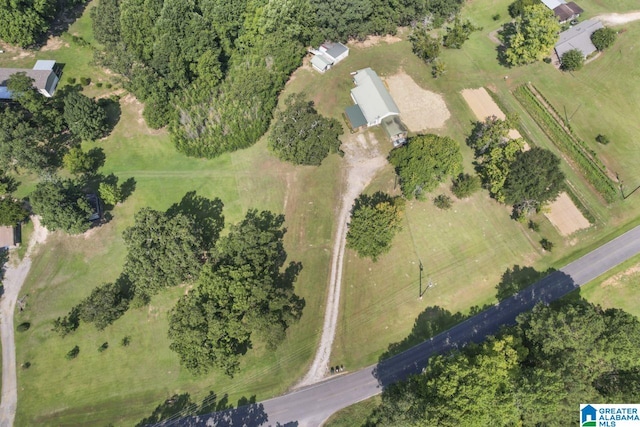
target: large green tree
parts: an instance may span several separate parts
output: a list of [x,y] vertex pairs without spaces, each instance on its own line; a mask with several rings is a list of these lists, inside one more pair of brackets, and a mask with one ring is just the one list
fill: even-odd
[[353,207],[346,237],[347,247],[353,249],[362,257],[369,257],[376,261],[379,256],[389,251],[394,237],[401,229],[402,207],[401,201],[381,192],[377,192],[370,196],[363,193],[357,198]]
[[514,205],[517,210],[524,212],[534,209],[538,209],[541,205],[556,198],[562,188],[564,180],[564,175],[560,168],[560,159],[548,150],[538,147],[534,147],[527,151],[519,151],[510,166],[510,170],[505,180],[503,190],[505,202]]
[[5,226],[12,226],[24,220],[28,215],[28,211],[25,209],[22,201],[16,200],[9,196],[10,197],[2,197],[0,200],[0,225]]
[[504,330],[496,337],[491,337],[481,345],[468,345],[462,350],[443,355],[432,357],[423,373],[391,386],[383,392],[381,405],[371,415],[370,424],[382,426],[425,426],[528,425],[533,421],[542,425],[571,425],[575,419],[576,409],[581,402],[618,400],[628,401],[637,395],[637,387],[632,386],[626,379],[636,379],[640,370],[640,322],[634,316],[617,309],[604,310],[583,300],[566,301],[550,306],[538,305],[532,311],[519,316],[516,327]]
[[172,342],[171,349],[178,353],[182,364],[193,373],[205,373],[215,366],[231,376],[238,371],[240,357],[252,346],[254,335],[270,349],[274,349],[284,338],[286,329],[301,317],[304,301],[294,293],[293,285],[301,266],[292,262],[285,270],[281,271],[287,257],[282,240],[286,231],[283,227],[284,217],[267,211],[259,212],[251,210],[240,224],[232,226],[229,234],[219,240],[213,260],[204,266],[194,289],[180,299],[170,314],[168,335]]
[[285,101],[285,108],[276,114],[276,121],[269,135],[269,148],[274,151],[280,159],[296,164],[309,165],[320,165],[322,161],[331,152],[338,152],[341,143],[339,137],[343,132],[342,126],[336,119],[324,117],[317,112],[312,101],[308,101],[304,98],[304,94],[299,93],[288,97]]
[[64,117],[68,125],[71,132],[83,140],[94,140],[105,136],[108,129],[106,111],[93,99],[89,98],[77,91],[71,91],[65,95],[64,104]]
[[449,176],[455,176],[462,172],[462,157],[458,143],[450,138],[429,134],[414,137],[410,139],[408,144],[392,151],[389,157],[389,161],[394,166],[399,177],[402,191],[405,196],[410,198],[419,196],[434,189]]
[[412,44],[412,49],[413,53],[426,62],[429,63],[435,60],[440,55],[440,51],[442,44],[442,40],[440,36],[435,37],[430,34],[424,26],[417,26],[408,37]]
[[124,267],[124,272],[133,282],[135,289],[135,293],[140,302],[144,302],[162,288],[174,286],[186,281],[194,280],[198,274],[205,256],[203,245],[199,236],[195,231],[197,227],[195,223],[191,218],[179,213],[172,216],[149,208],[143,208],[134,215],[134,225],[126,229],[123,234],[124,241],[127,248],[127,254]]
[[83,300],[77,307],[79,320],[89,323],[93,323],[98,330],[102,330],[123,315],[127,311],[130,299],[130,284],[128,279],[122,277],[113,283],[108,283],[94,288],[90,295]]
[[75,181],[54,178],[49,180],[43,181],[37,184],[30,197],[30,201],[33,212],[41,216],[43,225],[52,231],[61,230],[71,234],[78,234],[87,231],[91,225],[88,219],[93,210],[80,186]]
[[582,53],[579,49],[571,49],[563,54],[561,58],[561,68],[565,71],[576,71],[581,69],[584,65],[585,59]]
[[525,6],[521,15],[517,16],[514,22],[505,24],[502,33],[503,40],[505,47],[503,60],[510,66],[524,65],[540,60],[549,55],[558,38],[560,26],[552,10],[540,3],[532,6]]

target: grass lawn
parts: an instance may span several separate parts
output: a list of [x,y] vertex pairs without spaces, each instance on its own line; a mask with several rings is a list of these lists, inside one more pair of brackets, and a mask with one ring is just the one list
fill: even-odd
[[[133,425],[174,394],[189,393],[195,402],[212,392],[234,404],[241,398],[262,399],[283,392],[302,375],[313,354],[321,331],[335,213],[339,196],[340,158],[334,154],[318,168],[296,167],[279,162],[267,151],[265,138],[251,148],[209,160],[188,158],[176,152],[166,133],[145,128],[139,103],[127,96],[120,101],[121,118],[109,139],[84,145],[104,148],[107,160],[102,172],[116,174],[122,181],[133,177],[137,186],[132,196],[112,212],[115,219],[84,237],[67,237],[54,233],[34,257],[32,270],[22,291],[30,297],[27,311],[16,315],[16,324],[29,320],[32,329],[17,336],[17,363],[31,362],[31,368],[18,371],[19,401],[16,425]],[[238,222],[249,208],[268,209],[286,214],[286,248],[291,260],[301,261],[304,267],[296,286],[297,293],[307,300],[302,321],[290,329],[286,341],[273,353],[256,344],[243,359],[241,373],[232,380],[216,372],[197,378],[182,370],[175,354],[168,349],[167,314],[185,288],[173,288],[156,296],[148,307],[133,310],[100,333],[87,324],[64,340],[51,332],[52,320],[63,315],[98,285],[118,277],[125,255],[121,232],[133,222],[133,213],[145,206],[164,210],[192,189],[207,197],[218,197],[224,202],[227,224]],[[341,314],[332,362],[353,369],[376,361],[389,345],[406,337],[419,313],[434,305],[452,313],[467,313],[472,306],[495,302],[495,287],[503,271],[515,265],[544,268],[569,258],[636,219],[640,193],[606,208],[578,176],[567,170],[567,175],[599,223],[569,240],[562,239],[542,216],[540,234],[510,219],[509,209],[490,200],[484,191],[454,205],[450,211],[439,211],[430,200],[407,202],[403,231],[395,238],[393,250],[374,264],[348,251],[345,262]],[[612,106],[623,98],[637,99],[638,92],[628,92],[620,77],[640,61],[631,43],[638,38],[639,24],[631,25],[612,49],[572,78],[543,63],[509,70],[497,64],[495,46],[486,35],[501,24],[490,19],[497,12],[506,20],[508,0],[485,0],[470,3],[463,13],[485,29],[473,34],[462,50],[445,51],[442,56],[449,69],[441,79],[433,80],[429,68],[413,55],[408,41],[352,49],[349,58],[323,76],[303,67],[292,78],[284,93],[306,91],[321,113],[341,119],[342,110],[352,103],[348,91],[353,87],[349,73],[371,65],[382,77],[403,69],[420,85],[443,95],[452,115],[444,129],[436,130],[461,142],[466,172],[472,170],[472,152],[463,144],[474,117],[458,92],[463,88],[484,86],[495,92],[507,108],[519,113],[531,139],[542,146],[552,147],[511,95],[510,90],[529,79],[560,109],[563,105],[553,96],[589,100],[594,94],[582,86],[591,81],[608,81],[599,91],[599,107],[583,106],[574,118],[577,131],[587,141],[594,132],[607,134],[613,141],[608,147],[594,147],[608,164],[617,169],[631,188],[639,153],[632,150],[630,135],[637,134],[637,105]],[[91,96],[106,94],[118,88],[117,80],[92,64],[91,49],[74,45],[70,36],[64,35],[59,50],[35,52],[14,62],[0,55],[0,66],[32,66],[36,58],[55,59],[65,64],[63,79],[89,77],[94,81],[113,82],[112,90],[91,85],[84,91]],[[367,191],[393,191],[393,172],[389,166],[375,179]],[[68,30],[92,42],[87,13]],[[597,127],[591,111],[607,110],[608,126]],[[419,263],[424,265],[423,285],[435,283],[419,301]],[[542,253],[538,241],[545,236],[557,245],[552,253]],[[34,177],[23,177],[19,195],[24,196],[34,187]],[[625,11],[634,3],[629,0],[618,0],[610,11]],[[64,356],[75,344],[81,348],[78,358],[68,362]],[[600,0],[585,0],[584,9],[605,6]],[[126,335],[132,338],[128,348],[119,344]],[[620,61],[613,66],[617,49],[622,51]],[[101,353],[96,350],[106,341],[110,347]],[[446,184],[433,194],[449,192]]]
[[375,408],[380,404],[381,399],[379,395],[350,406],[336,413],[329,418],[324,425],[326,427],[352,427],[364,425],[368,417]]
[[[85,144],[85,148],[102,147],[107,159],[101,173],[115,173],[122,181],[132,177],[137,184],[134,193],[126,202],[114,209],[112,221],[85,236],[69,237],[54,232],[33,258],[33,266],[22,293],[30,295],[27,311],[16,314],[16,322],[29,321],[32,329],[16,336],[18,364],[30,361],[31,368],[18,371],[19,401],[16,425],[133,425],[174,394],[189,393],[193,401],[199,401],[213,391],[220,401],[227,394],[230,405],[242,398],[262,399],[283,392],[302,375],[314,352],[321,326],[337,191],[336,176],[340,176],[340,157],[332,154],[319,168],[295,167],[278,161],[267,151],[264,139],[252,148],[210,160],[189,158],[176,152],[165,131],[150,131],[141,120],[141,106],[129,96],[121,100],[121,117],[112,134],[105,140]],[[92,325],[83,325],[74,333],[63,339],[51,332],[52,321],[65,314],[97,285],[115,279],[121,270],[125,255],[121,233],[133,220],[133,213],[145,206],[164,210],[192,189],[207,197],[219,197],[225,205],[224,212],[227,225],[239,221],[250,207],[285,213],[287,232],[285,246],[291,260],[302,261],[303,269],[296,284],[296,292],[307,301],[303,319],[289,330],[287,340],[275,351],[266,351],[258,341],[243,360],[240,374],[231,379],[215,372],[201,377],[194,377],[180,367],[177,356],[168,349],[167,313],[186,289],[182,287],[168,290],[156,296],[148,307],[131,311],[100,333]],[[88,51],[65,45],[55,52],[39,52],[34,56],[47,55],[66,63],[64,76],[89,76],[94,82],[108,75],[89,64],[92,59]],[[26,195],[34,187],[35,177],[21,177],[20,195]],[[68,30],[84,36],[88,18],[87,13]],[[67,361],[64,356],[76,344],[81,352],[75,360]],[[94,96],[105,90],[92,86],[84,90]],[[120,342],[127,335],[132,343],[124,348]],[[101,354],[98,349],[106,341],[110,347]]]

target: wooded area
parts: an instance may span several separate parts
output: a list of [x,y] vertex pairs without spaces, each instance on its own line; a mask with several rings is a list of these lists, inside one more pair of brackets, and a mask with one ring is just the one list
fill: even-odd
[[296,0],[269,2],[263,0],[217,1],[147,0],[102,0],[92,12],[95,37],[105,48],[96,56],[103,64],[126,77],[128,88],[145,104],[144,117],[150,126],[156,128],[168,125],[176,147],[187,155],[211,158],[222,153],[248,147],[257,141],[267,130],[280,92],[291,73],[300,65],[307,47],[327,40],[344,41],[351,37],[362,38],[369,34],[395,33],[397,26],[428,18],[441,24],[456,15],[462,5],[462,0],[446,1],[404,0],[400,2],[384,0],[356,0],[346,3],[340,1]]

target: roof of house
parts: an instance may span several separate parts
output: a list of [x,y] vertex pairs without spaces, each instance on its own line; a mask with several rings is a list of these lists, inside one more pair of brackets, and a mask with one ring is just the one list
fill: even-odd
[[7,248],[15,246],[16,242],[15,229],[13,226],[0,226],[0,248]]
[[326,42],[321,45],[324,49],[326,54],[330,57],[334,59],[338,57],[349,50],[348,47],[338,42]]
[[311,59],[311,64],[317,68],[323,71],[329,66],[331,66],[333,62],[331,61],[323,55],[314,55]]
[[392,137],[403,134],[406,134],[408,130],[399,118],[399,116],[392,116],[384,119],[381,124],[384,129],[387,133],[389,137]]
[[49,70],[43,69],[29,69],[7,68],[0,68],[0,87],[5,90],[0,90],[0,99],[10,99],[11,93],[6,89],[7,81],[11,75],[22,72],[34,80],[34,86],[38,89],[47,91],[51,96],[58,81],[57,75],[50,69]]
[[352,129],[356,129],[362,126],[367,125],[367,121],[362,112],[362,111],[357,104],[348,107],[344,110],[351,125]]
[[399,114],[399,110],[381,79],[378,76],[371,68],[366,68],[356,72],[354,76],[356,87],[351,90],[352,97],[359,106],[368,123],[372,123],[377,121],[382,118],[391,114]]
[[543,4],[549,8],[549,9],[553,10],[557,7],[565,3],[565,1],[563,0],[541,0]]
[[557,18],[562,22],[566,21],[584,12],[584,10],[579,7],[575,2],[568,2],[570,3],[563,4],[557,7],[553,11]]
[[587,20],[565,31],[560,33],[559,40],[555,46],[556,54],[561,58],[563,54],[572,49],[577,49],[581,51],[585,57],[597,50],[596,49],[591,40],[591,34],[598,29],[603,28],[603,24],[598,20]]
[[53,70],[55,66],[56,62],[55,60],[37,60],[35,66],[34,64],[33,70]]

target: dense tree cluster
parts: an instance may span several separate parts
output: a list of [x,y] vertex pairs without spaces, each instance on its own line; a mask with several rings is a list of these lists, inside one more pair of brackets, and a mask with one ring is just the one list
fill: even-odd
[[361,194],[356,200],[352,210],[346,240],[347,247],[356,251],[360,257],[369,257],[375,262],[379,256],[389,251],[394,237],[401,229],[402,212],[403,206],[401,199],[395,198],[381,192],[377,192],[372,195]]
[[283,244],[283,238],[286,231],[283,227],[284,217],[270,212],[250,210],[242,222],[231,227],[229,234],[218,241],[212,258],[203,268],[193,290],[181,297],[169,316],[169,337],[172,341],[171,349],[178,353],[182,364],[193,373],[205,373],[213,367],[221,368],[230,376],[238,370],[240,356],[251,347],[254,335],[270,349],[275,348],[284,338],[286,329],[301,317],[304,301],[294,293],[293,285],[301,268],[300,264],[291,262],[285,270],[281,271],[287,257]]
[[87,97],[78,91],[71,91],[64,97],[64,118],[71,132],[83,140],[93,140],[104,137],[108,130],[106,111],[93,99]]
[[79,0],[37,1],[5,1],[0,2],[0,40],[23,47],[31,46],[36,43],[49,28],[51,22],[57,13],[65,11],[81,3]]
[[268,140],[269,148],[274,151],[280,159],[296,164],[307,165],[320,165],[323,159],[331,152],[338,152],[341,143],[339,137],[343,132],[340,122],[335,119],[323,117],[315,110],[313,102],[305,100],[303,93],[289,96],[285,101],[285,108],[276,114],[276,121],[270,132]]
[[394,166],[399,177],[402,191],[407,198],[420,197],[425,193],[431,191],[448,176],[455,176],[462,172],[462,156],[457,142],[448,137],[443,137],[431,134],[412,137],[408,144],[392,151],[389,157],[389,162]]
[[71,180],[54,178],[40,182],[31,194],[30,201],[33,212],[41,216],[42,224],[52,231],[61,230],[71,234],[79,234],[88,230],[91,225],[88,219],[93,210],[84,192],[79,184]]
[[637,382],[640,377],[640,323],[637,318],[617,308],[604,310],[583,300],[551,306],[539,305],[532,311],[518,316],[517,325],[479,345],[469,345],[462,350],[431,358],[425,372],[386,388],[382,396],[382,403],[371,416],[370,425],[408,426],[515,425],[528,424],[532,420],[543,425],[570,425],[574,423],[576,411],[580,403],[599,401],[633,401],[639,398]]
[[131,297],[131,286],[127,277],[120,277],[116,282],[104,284],[93,289],[90,295],[83,300],[72,312],[77,312],[79,320],[89,323],[93,323],[98,330],[102,330],[120,317],[127,311]]
[[468,145],[475,150],[476,166],[485,186],[493,197],[497,200],[514,206],[514,215],[519,216],[533,210],[537,210],[546,202],[555,199],[563,185],[564,176],[560,169],[560,159],[548,150],[537,147],[523,152],[524,143],[523,139],[511,139],[508,134],[510,129],[515,127],[518,119],[516,115],[508,115],[505,121],[491,116],[483,122],[477,122],[467,141]]
[[443,0],[404,0],[398,3],[387,0],[358,0],[348,1],[291,0],[279,2],[262,0],[212,1],[102,0],[92,11],[96,40],[105,46],[98,59],[126,77],[129,89],[145,103],[144,116],[151,127],[168,126],[178,149],[191,156],[211,157],[251,145],[267,130],[278,95],[292,71],[300,65],[308,45],[314,45],[327,39],[344,41],[348,38],[394,32],[397,25],[404,25],[429,17],[442,20],[451,19],[461,7],[462,0],[449,1]]
[[552,10],[540,3],[530,6],[525,6],[520,14],[512,22],[505,24],[500,34],[503,40],[505,49],[502,53],[502,60],[509,66],[525,65],[542,59],[549,55],[559,36],[560,25]]

